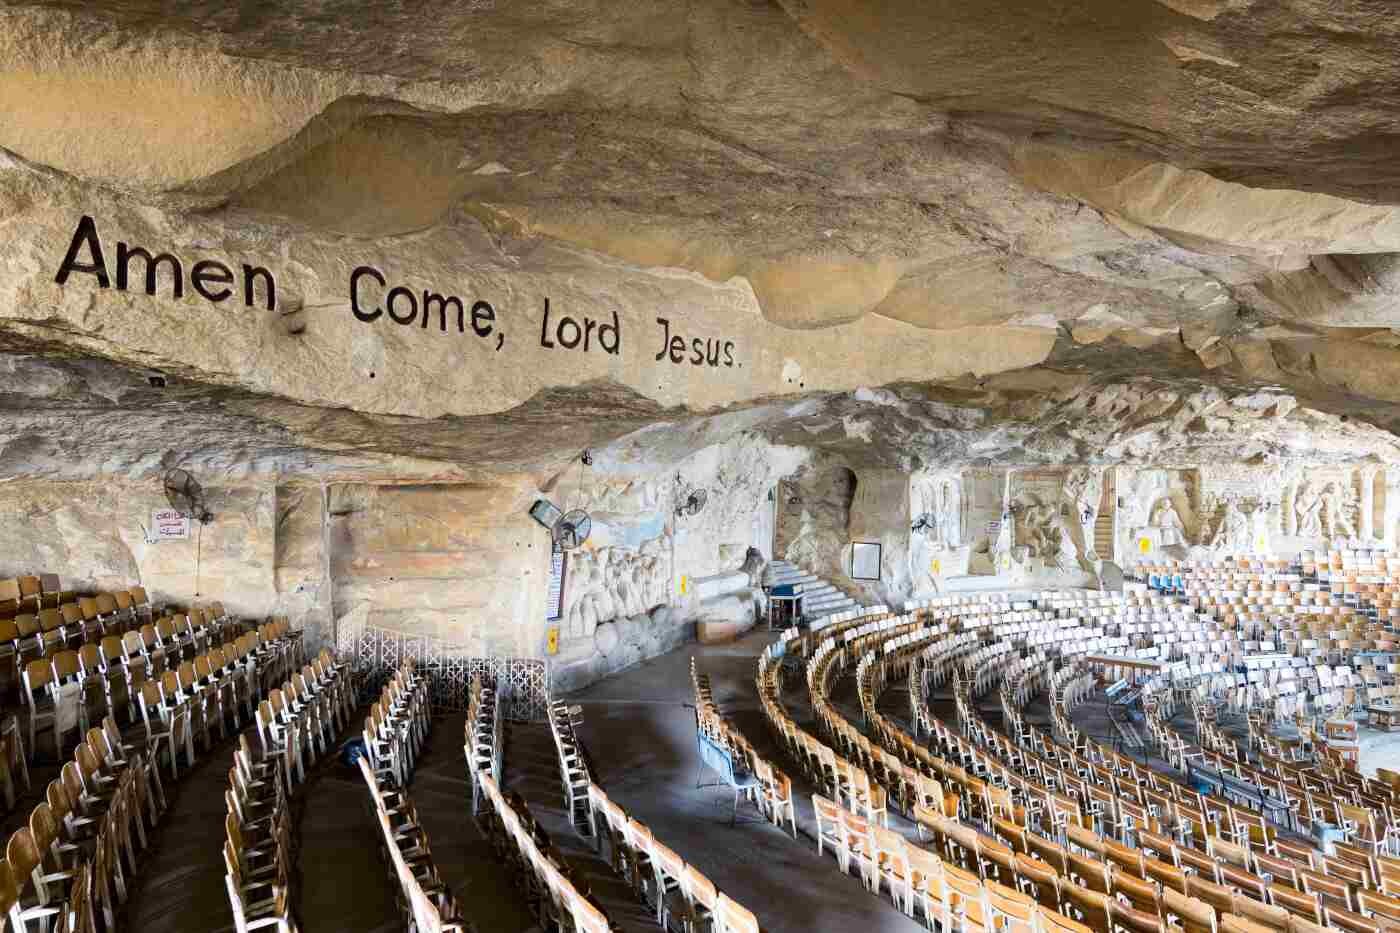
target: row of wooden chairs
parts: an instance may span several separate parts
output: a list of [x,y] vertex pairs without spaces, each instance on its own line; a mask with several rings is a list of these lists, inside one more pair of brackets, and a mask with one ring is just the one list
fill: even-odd
[[754,780],[752,789],[744,792],[766,818],[779,828],[788,827],[796,840],[797,833],[792,779],[771,761],[758,754],[757,750],[724,715],[714,700],[709,676],[699,671],[693,656],[691,662],[691,675],[695,701],[697,731],[724,747],[736,762],[742,763]]
[[357,760],[370,797],[373,816],[381,831],[381,849],[385,852],[402,909],[415,930],[457,933],[466,929],[450,889],[443,880],[433,856],[429,838],[408,793],[414,765],[431,724],[426,679],[419,677],[410,662],[397,669],[372,709],[380,709],[386,716],[385,724],[376,728],[374,762],[368,754]]
[[502,774],[503,752],[503,717],[498,714],[496,690],[484,683],[480,675],[475,675],[469,686],[466,718],[464,722],[464,754],[472,789],[472,813],[477,813],[482,802],[481,775],[491,775],[499,784]]
[[678,918],[682,929],[688,933],[707,929],[722,933],[759,933],[760,928],[754,914],[724,894],[696,867],[687,863],[673,850],[658,840],[647,826],[629,815],[596,784],[590,784],[587,796],[596,847],[600,853],[606,848],[614,871],[631,884],[638,899],[650,906],[663,933],[670,930],[672,918]]
[[[973,875],[885,827],[853,798],[851,807],[821,794],[813,794],[818,851],[831,847],[843,872],[856,868],[869,889],[876,892],[887,886],[895,903],[912,917],[921,912],[930,929],[1015,930],[1030,933],[1057,931],[1080,933],[1088,929],[1058,911],[1038,904],[1019,892]],[[892,642],[908,639],[900,648],[915,655],[924,647],[918,637],[929,631],[900,619],[884,619],[881,624]],[[917,786],[915,812],[933,813],[922,804],[958,807],[947,798],[935,780],[924,781],[915,771]],[[786,715],[778,701],[771,663],[763,663],[760,670],[760,686],[770,718]],[[830,707],[815,691],[825,691],[826,679],[823,673],[809,673],[809,682],[814,693],[814,706]],[[774,726],[790,747],[810,744],[794,737],[794,727],[785,719]],[[798,761],[827,758],[820,751],[814,756],[800,756]],[[815,771],[814,779],[823,783],[825,767]]]
[[479,817],[487,835],[504,860],[515,868],[527,897],[534,906],[541,929],[547,933],[611,933],[613,926],[606,914],[579,877],[575,876],[565,859],[550,842],[530,813],[523,799],[514,794],[507,798],[492,775],[482,774],[480,778],[485,804]]
[[[267,678],[250,678],[251,683],[275,682],[278,673],[285,678],[279,686],[253,696],[255,707],[250,718],[256,722],[260,748],[255,750],[247,732],[239,732],[226,797],[224,856],[226,887],[236,933],[267,928],[282,933],[296,933],[298,926],[293,912],[296,845],[294,841],[289,800],[294,781],[304,780],[307,757],[334,751],[336,737],[352,718],[355,702],[348,668],[336,662],[328,648],[297,670],[302,645],[280,621],[245,636],[258,650],[255,663],[267,672]],[[202,716],[222,716],[222,707],[207,707]],[[221,691],[216,686],[205,691],[206,700],[216,700]]]
[[118,913],[129,891],[128,879],[139,871],[138,854],[149,845],[148,829],[155,827],[166,805],[149,749],[124,744],[115,722],[109,718],[99,727],[92,727],[46,790],[45,799],[33,809],[26,826],[14,832],[6,843],[4,861],[0,861],[0,913],[16,933],[33,930],[60,930],[87,933],[115,930]]
[[235,751],[227,789],[224,845],[225,882],[236,933],[265,929],[283,933],[297,933],[298,927],[293,910],[296,849],[284,766],[275,753],[256,758],[245,733]]

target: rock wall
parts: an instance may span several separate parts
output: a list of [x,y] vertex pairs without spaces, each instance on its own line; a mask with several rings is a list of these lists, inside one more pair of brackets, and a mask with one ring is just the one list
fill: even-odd
[[[849,536],[851,545],[857,542],[879,543],[880,547],[880,579],[875,581],[861,579],[851,581],[853,593],[862,603],[894,602],[907,596],[911,590],[910,552],[911,548],[910,491],[909,475],[891,470],[861,470],[856,473],[856,486],[849,517]],[[849,544],[842,560],[847,569],[853,567]]]
[[443,485],[387,486],[339,483],[328,488],[328,524],[335,613],[338,618],[364,604],[370,625],[437,637],[465,646],[474,655],[540,655],[543,648],[544,595],[548,566],[548,541],[524,512],[528,492],[518,485]]
[[[207,486],[208,506],[214,517],[206,526],[193,523],[187,540],[152,540],[152,511],[169,507],[160,483],[94,482],[13,482],[0,486],[0,518],[8,532],[0,538],[0,576],[45,572],[58,573],[65,588],[89,591],[143,585],[153,599],[188,605],[219,599],[234,614],[258,618],[299,608],[301,616],[317,605],[316,589],[284,593],[276,573],[279,488],[270,477],[266,482]],[[292,590],[312,579],[308,576],[291,583]]]
[[778,505],[775,550],[779,556],[839,586],[850,585],[849,568],[850,516],[857,485],[856,473],[843,466],[825,465],[809,468],[782,484]]

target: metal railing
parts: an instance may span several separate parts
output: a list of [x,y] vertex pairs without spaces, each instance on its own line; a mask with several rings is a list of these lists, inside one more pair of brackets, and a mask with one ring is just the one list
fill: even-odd
[[484,684],[495,689],[499,709],[508,720],[526,722],[545,722],[548,715],[550,692],[548,660],[541,658],[497,657],[473,657],[466,647],[433,637],[416,635],[357,622],[342,621],[336,631],[336,649],[341,658],[347,660],[368,689],[378,691],[398,665],[409,658],[429,681],[431,702],[439,710],[466,711],[471,679],[480,675]]

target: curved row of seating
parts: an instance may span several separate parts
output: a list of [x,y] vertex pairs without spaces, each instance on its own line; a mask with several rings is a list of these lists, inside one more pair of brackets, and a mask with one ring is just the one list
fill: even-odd
[[[1338,902],[1328,917],[1340,925],[1350,922],[1364,927],[1363,921],[1347,913],[1355,902],[1337,880],[1340,876],[1359,881],[1348,867],[1339,863],[1308,864],[1306,869],[1300,868],[1297,875],[1303,886],[1301,893],[1282,888],[1266,891],[1263,881],[1249,876],[1238,846],[1246,840],[1255,839],[1267,847],[1276,838],[1260,815],[1217,798],[1204,797],[1173,783],[1171,787],[1176,794],[1176,801],[1153,800],[1150,791],[1143,790],[1145,797],[1120,786],[1102,802],[1103,816],[1110,816],[1109,809],[1114,803],[1125,804],[1125,796],[1137,796],[1148,804],[1154,821],[1168,814],[1187,813],[1192,817],[1178,826],[1185,837],[1175,840],[1172,857],[1178,866],[1194,860],[1193,871],[1209,873],[1213,858],[1218,866],[1216,881],[1228,881],[1240,892],[1251,894],[1258,900],[1281,900],[1299,910],[1310,894],[1315,907],[1307,913],[1318,919],[1323,916],[1316,901],[1330,890],[1336,893]],[[1235,845],[1234,854],[1239,858],[1241,871],[1234,871],[1221,859]],[[1227,900],[1217,891],[1201,888],[1213,896],[1205,899],[1220,909]],[[1207,852],[1198,854],[1190,844],[1204,842]],[[1103,749],[1090,745],[1081,751],[1102,755]],[[1190,827],[1205,839],[1190,839]],[[1188,805],[1182,798],[1191,794],[1197,798]],[[1306,847],[1301,847],[1305,858],[1313,858]],[[1232,842],[1222,838],[1221,830],[1232,836]],[[1323,870],[1311,876],[1307,873],[1316,867]],[[1142,827],[1140,807],[1137,824]]]
[[114,930],[117,912],[127,896],[128,880],[138,869],[137,854],[148,845],[147,829],[155,827],[166,806],[150,750],[123,745],[114,720],[91,729],[32,812],[27,825],[10,835],[0,867],[0,915],[7,919],[7,929],[21,931],[33,928],[81,931],[97,930],[97,916],[103,917],[104,930]]
[[[937,813],[916,813],[921,826],[928,826],[944,855],[980,875],[985,882],[1014,886],[1045,907],[1068,912],[1094,929],[1159,930],[1165,928],[1160,902],[1148,897],[1127,877],[1118,880],[1108,865],[1097,863],[1085,852],[1065,847],[1064,842],[1097,836],[1085,832],[1079,798],[1068,793],[1077,787],[1053,759],[1042,759],[1032,750],[1020,749],[989,730],[970,701],[975,678],[962,675],[954,685],[960,724],[973,743],[938,723],[934,734],[943,764],[939,770],[956,790],[960,814],[972,831]],[[1183,918],[1194,916],[1195,905],[1186,899],[1170,904]],[[1063,784],[1043,783],[1047,775],[1061,777]],[[996,834],[991,839],[976,828],[979,823]],[[1138,909],[1149,904],[1157,909],[1151,912]],[[1011,699],[1002,691],[1003,706]]]
[[468,692],[467,713],[464,723],[464,751],[472,793],[472,814],[478,814],[482,797],[481,776],[491,776],[499,787],[502,777],[503,752],[503,717],[499,715],[495,688],[484,684],[478,674],[470,682]]
[[[230,719],[237,742],[225,792],[225,837],[222,849],[226,890],[236,932],[275,927],[281,933],[295,933],[292,882],[296,845],[289,803],[295,782],[304,780],[306,756],[333,748],[336,735],[353,713],[354,698],[347,671],[335,663],[328,648],[299,668],[303,642],[282,622],[268,624],[252,635],[257,641],[241,685],[232,678],[216,679],[190,695],[187,722],[217,721],[222,734]],[[240,707],[251,711],[248,719],[256,724],[260,749],[253,749]],[[179,744],[181,733],[179,714],[173,719],[168,741]],[[185,728],[183,741],[188,743],[193,729]]]
[[[962,785],[958,796],[965,804],[962,808],[964,816],[983,817],[992,816],[994,820],[996,811],[1004,807],[1007,798],[1005,796],[992,793],[986,781],[979,778],[972,778],[981,785],[981,794],[973,792],[978,788],[977,784],[968,784],[964,778],[966,771],[961,774],[951,769],[962,765],[953,766],[950,762],[942,773]],[[955,753],[958,760],[964,764],[970,764],[990,775],[995,774],[997,782],[1005,786],[1012,786],[1011,772],[1005,771],[997,772],[986,759],[979,760],[975,750],[965,746],[959,741],[961,737],[945,733],[937,737],[941,748],[946,753]],[[1033,794],[1028,794],[1023,786],[1021,790],[1021,802],[1016,802],[1016,797],[1012,796],[1010,809],[1012,813],[1020,812],[1024,818],[1027,813],[1047,812],[1051,814],[1051,831],[1070,825],[1070,810],[1067,806],[1063,811],[1063,818],[1056,819],[1056,813],[1062,803],[1054,796],[1042,799],[1042,804],[1038,809],[1034,803],[1035,798]],[[966,671],[967,675],[959,685],[959,691],[963,697],[959,704],[960,717],[965,721],[968,717],[968,712],[971,707],[966,697],[981,679],[984,686],[986,682],[977,671]],[[1017,767],[1023,769],[1039,770],[1034,764],[1028,765],[1023,754],[1017,754],[1011,743],[1007,742],[999,750],[1007,753]],[[979,736],[983,741],[987,740],[986,730],[968,723],[972,733]],[[1075,824],[1080,823],[1084,818],[1077,801],[1074,801]],[[824,679],[812,678],[815,707],[821,697],[815,695],[817,687]],[[1017,671],[1015,666],[1003,665],[1001,669],[1010,671],[1014,675],[1024,673],[1027,668]],[[870,717],[868,698],[863,692],[862,697],[863,705],[867,705],[867,718]],[[1039,676],[1044,676],[1044,664],[1034,665],[1030,669],[1039,669]],[[1091,802],[1081,786],[1079,796],[1087,802]],[[983,655],[984,659],[989,660],[997,655],[989,652]],[[998,796],[1001,796],[1002,804],[998,805]],[[1009,705],[1004,697],[1003,706]],[[984,801],[979,809],[978,800]],[[883,678],[875,678],[876,681],[882,682]],[[996,851],[995,844],[989,851]],[[1022,691],[1021,698],[1025,698],[1026,694]],[[998,760],[997,767],[1002,766]],[[1014,693],[1011,699],[1014,704]],[[1081,917],[1089,916],[1081,913]]]
[[[819,765],[808,769],[815,780],[824,783],[836,799],[813,797],[818,809],[819,835],[834,844],[843,868],[856,863],[873,891],[887,884],[895,901],[911,916],[921,910],[928,925],[981,931],[998,926],[1030,931],[1085,929],[1059,911],[1035,903],[997,879],[986,877],[969,862],[952,858],[956,850],[942,845],[935,852],[913,843],[841,805],[843,787],[852,783]],[[860,756],[861,766],[880,776],[880,782],[923,828],[933,828],[938,843],[956,836],[971,844],[975,852],[977,834],[963,835],[962,825],[946,817],[957,813],[963,804],[956,795],[945,794],[935,771],[936,760],[906,734],[898,750],[885,748],[882,757],[866,753],[864,744],[843,729],[847,752]],[[886,656],[906,664],[933,639],[947,633],[947,622],[930,626],[906,616],[862,623],[847,644],[864,641],[863,662],[887,641],[891,649]],[[830,707],[826,696],[835,659],[852,656],[829,639],[818,649],[808,668],[814,708]],[[869,688],[890,678],[877,675],[864,681]],[[791,736],[792,728],[779,722],[778,733]],[[789,744],[790,751],[800,756],[802,745]],[[852,798],[848,792],[843,799],[860,804],[860,794]],[[823,717],[829,725],[837,720]]]
[[[496,716],[494,690],[478,683],[472,689],[480,693],[475,718],[468,716],[468,743],[464,749],[473,781],[474,815],[496,852],[512,870],[534,911],[541,929],[585,933],[609,933],[614,927],[586,884],[559,851],[519,794],[502,792],[499,775],[504,760],[498,724],[486,725],[485,715]],[[569,771],[561,765],[567,803],[570,790]],[[492,746],[488,751],[479,746],[489,727]],[[569,757],[586,768],[581,747]],[[550,717],[557,717],[562,712],[551,703]],[[495,764],[495,770],[484,765],[487,755]],[[591,809],[584,825],[592,825]],[[587,789],[581,793],[587,810]],[[561,714],[572,717],[567,708]],[[478,794],[482,806],[475,805]]]

